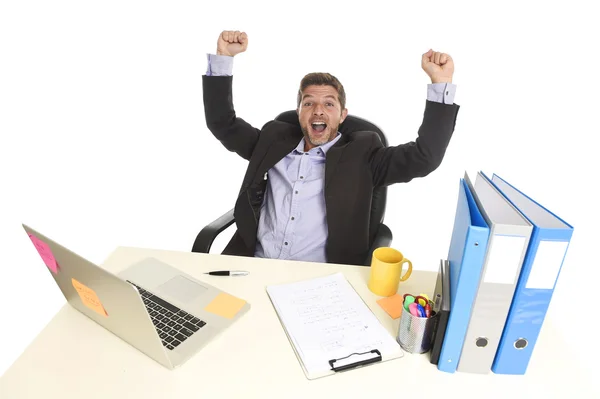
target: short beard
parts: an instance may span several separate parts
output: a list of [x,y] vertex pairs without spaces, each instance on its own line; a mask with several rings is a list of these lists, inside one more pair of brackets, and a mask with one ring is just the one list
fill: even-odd
[[[312,139],[309,133],[307,126],[302,126],[301,129],[305,138],[306,139],[314,146],[320,146],[325,144],[330,141],[331,141],[332,137],[330,136],[323,136],[322,138],[315,140]],[[334,132],[334,136],[336,134],[339,128],[339,124],[333,129],[330,131]],[[328,127],[326,128],[329,128],[329,124]]]

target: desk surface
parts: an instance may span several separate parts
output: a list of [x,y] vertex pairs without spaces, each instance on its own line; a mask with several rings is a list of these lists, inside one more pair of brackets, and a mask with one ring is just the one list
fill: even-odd
[[[593,397],[591,373],[580,366],[552,326],[552,320],[546,320],[526,376],[484,375],[439,372],[426,355],[405,353],[402,358],[310,381],[305,376],[265,291],[266,285],[306,279],[342,271],[384,326],[395,338],[399,320],[392,320],[376,303],[377,298],[366,286],[369,271],[368,267],[284,261],[120,247],[102,264],[106,269],[116,273],[137,261],[149,256],[158,258],[201,280],[212,284],[251,303],[252,310],[177,370],[170,371],[124,342],[66,304],[0,379],[0,398],[124,398],[130,396],[138,398],[252,398],[383,397],[390,394],[405,397],[419,397],[462,398],[471,391],[474,397],[496,398],[571,397],[584,398]],[[431,295],[435,282],[436,272],[413,271],[411,278],[400,286],[400,293],[418,291]],[[250,271],[250,275],[243,277],[213,277],[201,273],[217,269],[241,269]]]

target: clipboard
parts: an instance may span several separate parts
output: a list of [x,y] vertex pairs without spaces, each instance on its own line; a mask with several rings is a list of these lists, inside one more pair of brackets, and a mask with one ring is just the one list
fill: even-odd
[[[332,371],[339,372],[348,370],[364,366],[369,364],[378,362],[382,361],[382,357],[380,351],[376,349],[374,349],[368,352],[359,353],[355,353],[351,354],[344,358],[328,360]],[[358,357],[368,355],[369,358],[361,360],[353,360],[352,362],[343,364],[345,363],[343,361],[355,356]]]
[[[403,357],[404,353],[395,339],[381,324],[359,295],[341,273],[335,274],[314,279],[285,284],[267,286],[267,292],[284,331],[307,379],[311,380],[344,372],[370,365]],[[286,295],[296,289],[302,290],[307,287],[319,287],[321,283],[328,286],[315,295],[329,295],[332,291],[328,290],[334,286],[344,291],[344,299],[352,311],[356,311],[361,315],[357,319],[373,330],[370,335],[372,341],[377,342],[381,345],[372,345],[364,350],[349,350],[360,345],[348,345],[349,351],[343,353],[344,348],[331,352],[337,355],[328,357],[326,350],[311,359],[306,353],[307,339],[297,338],[301,335],[305,337],[313,332],[317,336],[318,327],[298,332],[300,324],[295,319],[290,317],[289,313],[303,308],[300,306],[293,307],[284,305]],[[323,302],[316,299],[306,304],[307,308]],[[322,362],[309,364],[315,357],[321,358]],[[356,329],[357,333],[360,337],[360,329]],[[345,334],[352,335],[351,331]]]

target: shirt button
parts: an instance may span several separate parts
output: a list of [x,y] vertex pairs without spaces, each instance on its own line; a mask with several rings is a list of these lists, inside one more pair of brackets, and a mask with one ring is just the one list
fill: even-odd
[[288,243],[288,242],[284,242],[284,243],[287,247]]
[[291,220],[295,220],[295,216],[294,218],[292,215]]
[[300,176],[300,179],[303,179],[303,176]]
[[446,95],[450,94],[448,93],[450,92],[446,91]]
[[298,191],[296,189],[295,194],[298,194]]
[[310,154],[306,153],[304,154],[308,156]]

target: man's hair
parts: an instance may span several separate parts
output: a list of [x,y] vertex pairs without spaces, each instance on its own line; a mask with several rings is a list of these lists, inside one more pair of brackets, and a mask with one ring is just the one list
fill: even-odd
[[333,87],[338,93],[338,98],[341,105],[342,111],[345,107],[346,103],[346,96],[344,88],[340,81],[334,76],[328,73],[320,73],[316,72],[314,73],[310,73],[304,76],[304,77],[301,81],[300,86],[297,97],[297,105],[298,109],[302,100],[302,94],[305,89],[309,86],[314,85],[328,85]]

